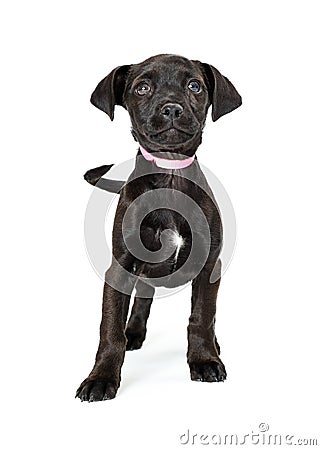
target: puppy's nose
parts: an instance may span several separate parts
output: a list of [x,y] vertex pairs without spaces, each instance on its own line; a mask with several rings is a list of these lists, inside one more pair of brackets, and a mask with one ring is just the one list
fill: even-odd
[[181,115],[183,111],[183,107],[181,105],[172,103],[168,103],[164,105],[161,110],[161,114],[165,116],[169,119],[173,120],[177,119]]

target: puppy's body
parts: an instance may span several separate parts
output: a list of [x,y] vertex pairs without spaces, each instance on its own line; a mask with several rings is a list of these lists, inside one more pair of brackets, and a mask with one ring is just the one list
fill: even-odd
[[[118,247],[121,241],[121,255],[125,252],[124,234],[130,240],[131,230],[136,237],[136,230],[140,229],[141,241],[145,248],[151,251],[158,251],[162,246],[160,239],[161,233],[165,230],[172,230],[172,234],[170,240],[173,245],[173,252],[168,259],[150,263],[142,261],[135,261],[135,274],[148,279],[149,284],[156,286],[175,287],[193,280],[198,262],[203,267],[200,257],[208,250],[204,238],[207,231],[203,229],[204,225],[198,216],[198,211],[190,210],[190,216],[188,221],[176,211],[189,208],[190,200],[194,201],[202,210],[206,218],[206,224],[209,228],[211,233],[211,244],[208,258],[210,267],[217,258],[221,249],[222,237],[222,227],[219,212],[212,193],[196,159],[190,167],[180,170],[165,170],[160,173],[151,162],[145,160],[138,154],[135,169],[122,189],[119,203],[116,213],[113,232],[114,248]],[[144,204],[146,210],[153,210],[141,221],[133,214],[133,222],[123,232],[120,228],[121,220],[130,204],[136,199],[149,191],[153,191],[152,205]],[[193,223],[194,237],[194,242],[197,247],[194,264],[183,268],[180,276],[170,277],[172,273],[184,265],[191,251],[192,237],[189,223]],[[178,191],[186,195],[188,204],[182,204],[182,197],[177,196]],[[162,204],[168,204],[172,209],[156,207]],[[147,175],[141,175],[147,172]]]
[[[100,342],[93,370],[77,390],[77,396],[82,400],[94,401],[114,398],[120,383],[120,372],[126,349],[140,348],[145,338],[147,322],[155,286],[175,287],[192,281],[192,310],[188,330],[188,360],[192,380],[211,381],[223,381],[226,376],[225,368],[219,356],[219,348],[214,331],[217,292],[220,281],[220,265],[219,256],[222,245],[222,225],[216,202],[196,159],[187,167],[180,169],[161,169],[152,161],[144,159],[141,148],[137,155],[135,168],[126,183],[109,180],[100,180],[101,175],[112,166],[104,166],[88,172],[85,177],[88,181],[105,189],[120,193],[113,229],[113,263],[106,273],[103,303],[103,314],[100,332]],[[233,85],[212,66],[173,55],[159,55],[137,65],[117,68],[98,85],[92,96],[92,102],[113,119],[115,104],[120,104],[128,110],[132,121],[134,138],[153,155],[169,160],[193,157],[200,142],[208,108],[212,103],[212,119],[216,120],[241,104],[241,99]],[[156,255],[167,245],[169,249],[168,256],[160,260],[137,257],[138,241],[136,232],[149,255]],[[135,286],[136,294],[131,316],[126,326],[130,294]],[[135,202],[144,199],[144,211],[150,211],[141,217],[142,206]],[[126,227],[122,224],[126,216]],[[214,282],[210,282],[214,271]]]

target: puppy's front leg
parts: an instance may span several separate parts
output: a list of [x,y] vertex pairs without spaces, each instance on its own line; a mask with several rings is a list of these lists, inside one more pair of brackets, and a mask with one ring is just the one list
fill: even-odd
[[[97,351],[95,364],[90,374],[81,384],[77,391],[76,396],[83,401],[98,401],[110,399],[115,397],[120,384],[120,373],[124,358],[126,347],[125,326],[127,317],[130,298],[130,294],[125,294],[116,290],[105,282],[104,288],[102,312],[102,319],[100,329],[100,341],[98,351]],[[117,270],[113,265],[106,273],[106,281],[110,277],[118,277]],[[134,282],[126,287],[126,292],[131,291],[134,286]]]
[[208,382],[223,381],[226,379],[226,373],[224,365],[219,356],[219,348],[216,342],[215,331],[214,327],[215,323],[216,303],[217,295],[220,282],[220,268],[221,264],[219,260],[216,263],[215,270],[219,276],[215,283],[210,283],[211,270],[205,266],[192,283],[192,312],[189,320],[188,333],[188,363],[190,367],[191,379],[197,381],[204,381]]

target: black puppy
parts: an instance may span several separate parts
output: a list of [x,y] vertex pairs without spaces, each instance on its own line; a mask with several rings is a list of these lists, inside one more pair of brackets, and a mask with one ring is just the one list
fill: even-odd
[[[217,293],[219,288],[221,263],[219,257],[222,246],[222,228],[220,214],[213,196],[194,154],[200,144],[208,108],[211,104],[213,121],[241,106],[241,97],[229,80],[220,74],[213,66],[174,55],[157,55],[139,64],[118,67],[99,83],[92,95],[91,102],[106,113],[113,121],[115,105],[120,105],[127,109],[132,123],[132,134],[140,146],[137,155],[135,168],[127,182],[99,179],[112,166],[104,166],[87,172],[85,176],[87,181],[111,192],[121,192],[113,227],[113,262],[106,273],[99,347],[93,369],[77,390],[76,396],[83,401],[96,401],[114,398],[120,383],[120,373],[126,351],[141,348],[146,334],[146,324],[156,286],[176,287],[192,280],[192,309],[188,329],[188,348],[187,357],[192,380],[212,382],[226,380],[225,368],[219,356],[220,351],[214,329]],[[136,292],[131,315],[126,326],[131,292],[135,286]]]

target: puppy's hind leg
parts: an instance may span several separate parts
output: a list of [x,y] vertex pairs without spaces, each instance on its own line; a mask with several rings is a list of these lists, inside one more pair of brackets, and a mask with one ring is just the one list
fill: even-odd
[[126,350],[135,350],[141,348],[146,336],[146,332],[147,330],[146,326],[149,315],[154,293],[155,292],[155,288],[145,283],[139,279],[136,285],[136,293],[131,313],[126,329],[126,335],[127,341]]

